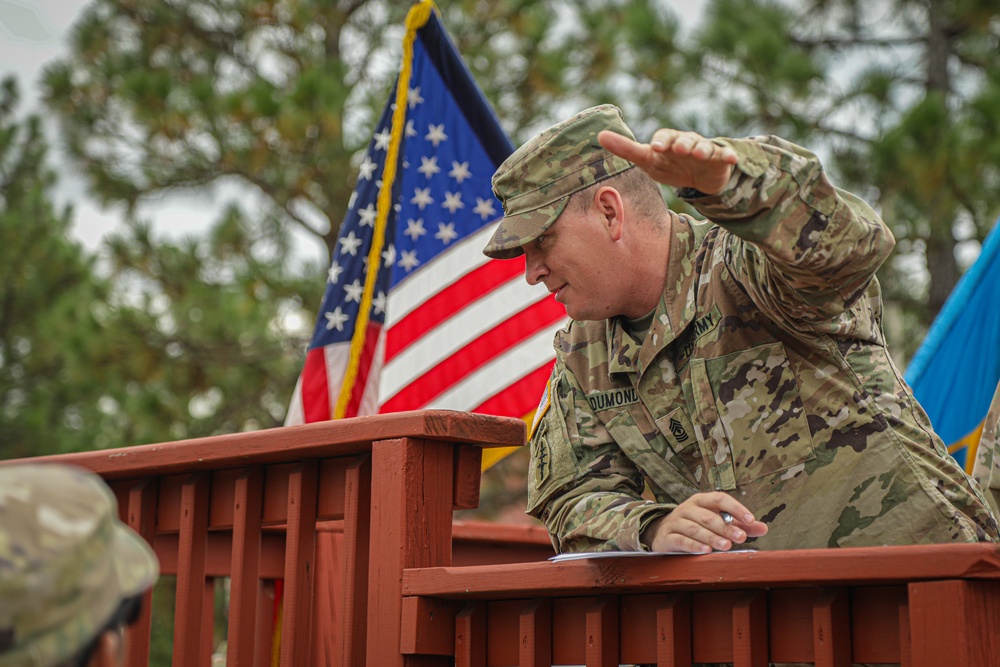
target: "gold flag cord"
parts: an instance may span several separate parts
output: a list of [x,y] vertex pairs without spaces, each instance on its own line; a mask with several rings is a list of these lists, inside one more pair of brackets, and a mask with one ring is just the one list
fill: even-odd
[[412,70],[413,45],[417,31],[427,23],[434,5],[433,0],[422,0],[408,11],[406,22],[406,31],[403,41],[402,63],[398,80],[390,140],[387,149],[382,178],[382,185],[378,196],[373,239],[369,252],[364,289],[352,338],[348,363],[333,415],[334,420],[345,416],[356,382],[368,327],[376,280],[380,266],[380,256],[383,248],[387,223],[392,205],[392,191],[397,169],[398,154],[405,128],[407,101]]

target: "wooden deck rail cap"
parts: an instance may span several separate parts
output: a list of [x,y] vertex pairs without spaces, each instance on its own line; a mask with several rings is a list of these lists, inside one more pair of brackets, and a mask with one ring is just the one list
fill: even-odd
[[941,579],[1000,579],[1000,545],[989,543],[949,545],[923,545],[735,553],[682,556],[671,555],[581,560],[560,563],[544,562],[522,564],[408,569],[403,572],[403,595],[459,599],[506,599],[590,595],[612,587],[621,592],[653,592],[661,590],[864,584],[881,584]]
[[371,450],[371,442],[399,438],[414,438],[463,443],[483,448],[521,446],[525,444],[526,424],[520,419],[445,410],[425,410],[360,417],[156,444],[40,457],[31,460],[41,462],[52,460],[81,466],[102,475],[106,480],[238,467],[353,454]]

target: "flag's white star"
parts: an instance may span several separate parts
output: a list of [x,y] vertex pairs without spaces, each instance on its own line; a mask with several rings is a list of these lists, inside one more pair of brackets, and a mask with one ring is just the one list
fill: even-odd
[[363,294],[363,287],[358,278],[352,284],[343,286],[346,294],[345,300],[349,302],[351,301],[360,303],[361,298]]
[[360,225],[363,226],[373,227],[376,218],[377,212],[375,205],[371,202],[366,208],[359,210],[358,214],[360,219]]
[[341,245],[342,251],[352,256],[356,256],[358,247],[363,243],[362,239],[356,237],[356,236],[352,230],[347,237],[343,237],[338,240]]
[[392,135],[386,127],[382,131],[374,135],[375,142],[375,150],[385,150],[388,146],[389,141]]
[[461,192],[457,193],[445,192],[445,202],[442,203],[442,207],[448,209],[451,214],[454,215],[455,211],[460,208],[464,208],[464,205],[461,200]]
[[338,282],[340,274],[345,270],[335,260],[331,265],[328,271],[328,279],[331,284],[335,284]]
[[408,94],[408,103],[410,110],[414,109],[416,105],[422,103],[424,100],[421,95],[421,90],[419,86],[414,88],[409,89]]
[[424,138],[429,141],[437,148],[439,144],[448,138],[444,131],[444,123],[438,125],[430,124],[428,126],[428,133]]
[[415,192],[414,196],[410,201],[410,203],[417,205],[421,211],[428,205],[434,201],[430,194],[430,187],[426,188],[415,188]]
[[405,128],[405,135],[407,138],[415,136],[418,134],[414,126],[412,119],[407,121]]
[[421,166],[416,170],[429,179],[435,174],[441,171],[441,169],[437,164],[437,157],[433,156],[429,157],[421,156]]
[[335,328],[339,331],[343,331],[343,325],[349,318],[348,314],[343,313],[339,306],[332,312],[327,312],[323,314],[327,320],[326,329],[330,330]]
[[473,211],[481,216],[484,220],[495,214],[495,210],[493,200],[489,199],[484,199],[477,197],[477,204]]
[[357,195],[357,190],[354,190],[351,195],[349,199],[348,209],[353,210],[355,204],[357,199],[358,193]]
[[373,174],[377,164],[371,160],[369,155],[366,154],[363,161],[359,167],[359,179],[370,180]]
[[438,223],[438,231],[435,235],[435,238],[441,240],[445,246],[446,245],[456,238],[458,234],[455,230],[455,223]]
[[460,184],[467,178],[470,178],[472,175],[468,168],[469,162],[464,162],[460,163],[456,161],[452,161],[452,169],[448,174]]
[[404,232],[404,234],[409,235],[414,242],[422,235],[426,234],[426,230],[424,228],[422,219],[412,220],[414,219],[408,219],[407,224],[407,228]]
[[417,250],[412,250],[410,251],[402,251],[399,263],[408,273],[420,263],[416,256]]
[[385,267],[391,267],[395,262],[396,257],[396,253],[394,245],[390,244],[382,253],[383,262]]
[[386,301],[386,297],[385,292],[379,291],[378,295],[373,299],[373,311],[375,315],[383,313],[385,309]]

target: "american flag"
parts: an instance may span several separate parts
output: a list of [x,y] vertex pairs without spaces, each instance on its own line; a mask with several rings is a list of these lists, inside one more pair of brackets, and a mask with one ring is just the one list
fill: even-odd
[[[529,419],[541,394],[553,363],[552,334],[565,323],[565,310],[543,290],[530,288],[524,280],[524,260],[490,261],[481,252],[503,213],[491,190],[490,176],[514,148],[433,11],[414,41],[397,173],[366,333],[356,379],[348,388],[350,397],[344,417],[436,407]],[[303,370],[296,387],[286,424],[332,419],[349,361],[351,343],[365,286],[368,256],[374,237],[378,195],[392,132],[395,91],[383,112],[364,159],[328,274],[326,289]]]

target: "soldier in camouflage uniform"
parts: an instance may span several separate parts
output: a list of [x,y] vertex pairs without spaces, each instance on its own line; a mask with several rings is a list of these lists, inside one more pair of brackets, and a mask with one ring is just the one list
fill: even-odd
[[996,451],[1000,446],[1000,384],[998,384],[996,391],[984,422],[972,476],[980,484],[994,512],[995,516],[1000,514],[1000,457]]
[[[694,133],[660,129],[649,145],[635,142],[618,109],[606,105],[585,111],[541,133],[505,160],[492,181],[506,214],[484,252],[499,260],[526,255],[526,280],[546,285],[572,318],[555,339],[556,363],[532,425],[528,511],[546,524],[557,551],[640,550],[704,552],[750,541],[759,550],[998,540],[997,524],[981,493],[951,457],[889,357],[881,327],[881,291],[874,274],[895,244],[890,232],[866,202],[831,185],[814,154],[776,137],[708,140]],[[671,186],[709,221],[698,221],[667,209],[656,182]]]
[[120,629],[136,618],[142,594],[149,590],[158,575],[158,563],[151,549],[141,538],[118,519],[116,498],[100,477],[78,468],[56,464],[13,464],[0,466],[0,667],[55,667],[70,666],[109,667],[119,664],[122,655]]

